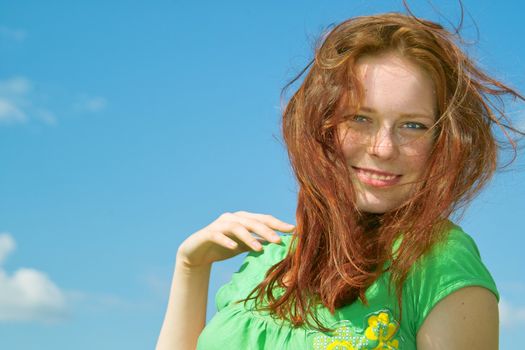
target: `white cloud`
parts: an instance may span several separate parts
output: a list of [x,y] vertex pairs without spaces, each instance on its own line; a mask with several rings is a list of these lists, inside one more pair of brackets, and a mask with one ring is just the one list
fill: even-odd
[[53,112],[43,109],[39,109],[37,110],[36,110],[34,116],[46,124],[51,125],[56,125],[58,121],[57,122],[57,118]]
[[[106,313],[111,310],[116,310],[119,312],[132,312],[150,310],[158,306],[151,298],[147,299],[138,299],[132,300],[115,294],[100,292],[91,292],[70,290],[66,292],[66,297],[69,303],[77,312],[85,314],[86,312],[99,314],[102,313]],[[162,300],[164,303],[164,298]]]
[[38,120],[49,125],[54,125],[58,122],[54,113],[40,106],[36,105],[33,101],[38,97],[33,94],[33,84],[29,79],[19,76],[4,80],[0,80],[0,125],[10,125],[18,123],[25,123],[32,119]]
[[[50,322],[57,321],[63,318],[67,313],[66,300],[64,293],[53,283],[45,273],[31,268],[20,268],[10,275],[0,266],[0,321],[35,321]],[[15,241],[9,233],[0,233],[0,265],[3,264],[7,257],[16,247]]]
[[[32,81],[22,76],[16,76],[4,80],[0,80],[0,126],[19,124],[35,121],[54,126],[59,121],[55,113],[44,106],[40,102],[49,100],[48,96],[38,91],[42,89],[33,89],[34,85]],[[73,112],[94,113],[104,110],[107,106],[108,102],[106,98],[99,96],[93,96],[82,94],[77,96],[73,106]],[[60,99],[65,100],[72,99],[67,94]]]
[[24,40],[27,36],[27,34],[25,30],[17,29],[10,28],[5,26],[0,26],[0,37],[5,38],[11,40],[17,41],[19,42]]
[[16,245],[13,239],[9,234],[3,233],[4,234],[0,234],[0,267],[6,259],[9,254],[16,248]]
[[502,298],[499,303],[499,307],[500,321],[502,327],[507,329],[512,328],[523,328],[525,331],[525,306],[520,306],[511,304],[510,302]]
[[107,101],[104,97],[96,96],[81,95],[75,105],[76,109],[85,112],[97,112],[101,111],[107,107]]
[[5,95],[12,97],[15,96],[24,95],[28,93],[32,90],[32,82],[27,79],[23,77],[16,77],[6,80],[0,82],[0,94]]
[[0,82],[0,123],[4,124],[23,123],[27,121],[27,114],[24,110],[27,105],[27,96],[32,89],[32,85],[30,81],[23,77],[15,77]]
[[162,298],[163,301],[165,297],[169,292],[171,284],[171,280],[169,278],[170,274],[169,270],[164,273],[154,272],[152,271],[148,273],[140,276],[139,279],[140,284],[145,286],[151,292],[155,295]]
[[7,124],[21,122],[26,122],[27,118],[26,114],[12,102],[7,99],[0,97],[0,123]]
[[89,111],[96,112],[101,110],[105,108],[107,104],[107,102],[105,98],[99,97],[94,97],[89,99],[86,103],[86,107]]

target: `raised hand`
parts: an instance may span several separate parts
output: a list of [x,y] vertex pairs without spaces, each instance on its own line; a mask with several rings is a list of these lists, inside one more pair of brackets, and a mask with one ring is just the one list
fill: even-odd
[[290,232],[294,230],[296,226],[284,222],[270,215],[246,212],[247,211],[238,211],[234,213],[227,212],[221,215],[214,221],[207,226],[196,232],[190,236],[179,246],[176,259],[188,268],[200,267],[210,265],[214,262],[227,259],[249,250],[261,251],[262,247],[259,241],[267,241],[275,243],[279,243],[282,238],[274,231],[286,232]]

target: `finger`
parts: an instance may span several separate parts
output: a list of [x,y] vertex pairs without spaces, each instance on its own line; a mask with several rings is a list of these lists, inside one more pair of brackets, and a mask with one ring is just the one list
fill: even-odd
[[282,232],[290,232],[295,229],[295,225],[288,223],[278,219],[271,215],[266,214],[252,213],[244,211],[238,211],[233,214],[235,215],[255,219],[263,223],[272,228]]
[[279,243],[281,240],[280,236],[273,230],[270,227],[258,220],[247,216],[235,215],[235,220],[236,220],[247,229],[252,232],[262,237],[268,241],[276,243]]
[[260,236],[266,240],[270,242],[277,243],[281,243],[281,238],[275,231],[265,224],[255,219],[244,217],[239,217],[238,219],[240,223],[250,231]]
[[247,217],[240,216],[232,213],[225,213],[221,215],[220,219],[213,223],[215,225],[214,229],[224,231],[233,229],[232,223],[242,226],[245,230],[248,230],[254,233],[254,235],[249,234],[255,239],[253,240],[260,241],[260,237],[267,241],[278,243],[281,241],[280,236],[270,228],[264,224],[255,219]]
[[258,251],[262,250],[262,246],[260,242],[240,223],[235,221],[226,221],[219,224],[219,228],[223,228],[221,231],[228,236],[228,233],[232,234],[233,236],[244,244],[251,249]]
[[219,231],[210,231],[210,240],[219,245],[228,249],[235,249],[239,247],[238,243]]

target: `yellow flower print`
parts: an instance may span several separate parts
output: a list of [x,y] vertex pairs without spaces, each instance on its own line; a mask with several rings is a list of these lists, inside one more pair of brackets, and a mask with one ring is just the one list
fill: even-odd
[[368,319],[368,327],[365,331],[365,337],[372,341],[376,341],[377,345],[372,350],[397,350],[399,346],[399,343],[397,339],[392,339],[397,330],[397,324],[393,322],[390,322],[389,314],[385,312],[382,312],[377,315],[370,316]]
[[354,328],[347,324],[337,326],[333,336],[329,336],[321,333],[315,335],[313,342],[313,346],[314,350],[358,350],[365,349],[367,340],[361,335],[363,334],[356,333]]
[[398,340],[399,336],[398,331],[399,326],[397,322],[393,317],[390,311],[385,308],[364,317],[364,322],[363,327],[357,327],[347,320],[342,320],[332,324],[328,327],[335,329],[334,334],[327,334],[316,331],[310,331],[313,335],[312,344],[314,350],[398,350],[402,340]]
[[343,341],[337,340],[329,344],[326,348],[326,350],[351,350],[356,350],[352,345],[352,344],[347,341]]

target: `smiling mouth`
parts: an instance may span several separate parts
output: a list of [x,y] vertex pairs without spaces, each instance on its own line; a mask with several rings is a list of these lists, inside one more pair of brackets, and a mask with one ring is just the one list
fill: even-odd
[[400,181],[402,175],[385,172],[369,169],[356,167],[352,167],[354,170],[359,181],[366,185],[374,187],[387,187],[392,186],[396,184]]

